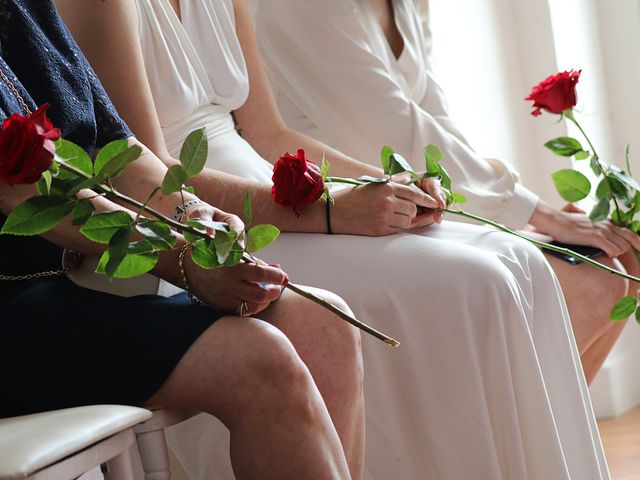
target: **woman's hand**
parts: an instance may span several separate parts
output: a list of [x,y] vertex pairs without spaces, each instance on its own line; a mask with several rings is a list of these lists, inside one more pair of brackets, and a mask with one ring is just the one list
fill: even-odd
[[556,210],[541,202],[531,218],[530,223],[539,231],[550,235],[556,240],[564,243],[593,246],[602,249],[610,257],[617,257],[629,251],[631,247],[640,250],[640,237],[626,228],[616,226],[609,220],[593,222],[583,211],[571,204],[567,205],[561,210]]
[[[352,188],[341,189],[333,193],[335,204],[331,206],[331,214],[332,230],[336,233],[365,235],[372,236],[382,236],[396,233],[400,230],[417,228],[429,225],[434,222],[433,209],[438,208],[438,201],[414,186],[408,186],[392,182],[388,183],[369,184]],[[422,213],[421,209],[426,209],[426,213]]]
[[289,281],[286,273],[277,267],[243,263],[233,267],[223,267],[211,270],[202,269],[193,263],[189,255],[186,255],[184,262],[185,272],[192,292],[214,309],[236,315],[245,316],[253,315],[265,309],[273,302],[279,299],[284,285]]
[[[287,275],[279,268],[271,266],[261,266],[253,264],[243,263],[233,267],[225,267],[209,270],[203,269],[194,264],[189,255],[185,255],[184,263],[185,273],[191,290],[208,305],[217,310],[243,316],[253,315],[263,310],[280,297],[283,285],[288,281]],[[199,203],[188,208],[186,214],[189,219],[197,218],[203,220],[227,223],[232,230],[241,233],[244,229],[244,225],[238,216],[223,211],[205,203]]]

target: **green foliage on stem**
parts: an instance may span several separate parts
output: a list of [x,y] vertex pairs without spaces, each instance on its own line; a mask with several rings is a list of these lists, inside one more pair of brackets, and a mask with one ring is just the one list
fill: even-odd
[[128,141],[125,139],[113,141],[104,146],[98,153],[94,162],[94,172],[101,172],[106,164],[113,158],[118,155],[124,152],[129,148]]
[[47,196],[42,196],[32,197],[16,207],[8,216],[0,233],[22,236],[30,236],[42,234],[56,227],[63,219],[67,215],[71,212],[76,203],[75,198],[70,198],[63,196],[58,196],[51,195]]
[[148,220],[144,219],[135,226],[137,232],[143,235],[150,243],[155,250],[167,250],[175,247],[177,243],[177,237],[167,224],[157,221]]
[[[63,139],[59,139],[56,143],[56,152],[55,157],[56,161],[63,163],[67,163],[78,169],[88,176],[93,175],[93,162],[85,150],[73,143]],[[60,170],[58,178],[76,178],[76,176],[65,170]]]
[[273,243],[280,234],[280,230],[276,227],[272,225],[265,224],[263,225],[257,225],[251,228],[247,231],[246,242],[246,251],[250,253],[254,253],[267,247]]
[[585,198],[589,195],[591,188],[591,184],[589,180],[584,174],[572,169],[563,169],[552,174],[552,178],[556,187],[556,188],[563,199],[569,202],[576,202]]
[[139,158],[142,152],[141,146],[134,145],[119,153],[110,159],[99,169],[96,166],[96,173],[110,178],[114,178],[120,175],[128,166]]
[[188,180],[188,176],[182,165],[172,165],[166,173],[162,183],[162,190],[161,190],[164,195],[169,195],[173,193],[181,191],[183,187],[183,184]]
[[108,212],[101,212],[93,214],[79,231],[88,239],[97,243],[108,244],[113,236],[118,230],[131,227],[133,221],[129,214],[123,211],[112,211]]
[[583,152],[589,154],[585,152],[580,142],[572,137],[558,137],[547,142],[543,145],[557,155],[567,157],[569,157],[580,154]]
[[625,296],[616,303],[613,308],[610,315],[611,320],[617,321],[621,321],[625,320],[635,312],[637,307],[637,301],[636,297],[632,296]]
[[381,153],[381,161],[384,173],[386,175],[390,177],[396,174],[406,172],[416,173],[406,159],[396,152],[389,146],[383,146]]
[[86,223],[91,216],[95,211],[93,204],[89,199],[82,199],[75,205],[71,213],[72,215],[72,225],[82,225]]
[[244,222],[246,226],[251,225],[252,221],[252,203],[251,198],[249,193],[248,192],[245,196],[243,212],[244,214]]
[[[128,245],[126,255],[119,264],[111,276],[114,278],[133,278],[147,273],[153,269],[157,263],[159,255],[154,249],[152,244],[146,240],[135,242]],[[106,268],[111,259],[109,249],[103,253],[95,273],[107,274]]]

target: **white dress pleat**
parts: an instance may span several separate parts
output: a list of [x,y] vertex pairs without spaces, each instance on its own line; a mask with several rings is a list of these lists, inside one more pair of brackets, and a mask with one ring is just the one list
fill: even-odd
[[[558,282],[540,252],[523,241],[481,227],[447,222],[423,231],[377,238],[344,235],[284,234],[261,256],[267,261],[281,263],[294,281],[333,290],[346,300],[359,318],[398,338],[404,344],[394,350],[371,338],[363,338],[366,377],[367,427],[366,478],[374,480],[547,479],[584,480],[609,478],[570,324]],[[230,112],[244,103],[248,93],[247,71],[235,30],[232,0],[181,0],[181,23],[167,0],[137,0],[146,65],[169,151],[176,156],[183,138],[193,129],[206,126],[210,150],[208,167],[270,183],[271,167],[234,130]],[[192,480],[233,478],[228,458],[229,433],[217,420],[204,414],[169,430],[169,443]]]

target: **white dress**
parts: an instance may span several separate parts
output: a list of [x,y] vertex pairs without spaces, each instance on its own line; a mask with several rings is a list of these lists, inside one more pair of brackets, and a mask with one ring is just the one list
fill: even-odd
[[[510,165],[495,159],[484,159],[471,149],[448,115],[445,97],[432,75],[431,38],[427,18],[427,0],[393,0],[395,21],[404,39],[404,49],[397,60],[367,0],[333,0],[311,1],[287,0],[253,0],[254,16],[259,42],[279,107],[287,125],[333,146],[358,159],[379,165],[379,145],[389,144],[411,162],[417,170],[424,170],[423,148],[431,142],[445,151],[444,164],[454,180],[455,190],[469,198],[464,208],[514,228],[526,226],[539,198],[520,184],[518,174]],[[469,82],[480,72],[469,72]]]
[[[523,242],[494,231],[463,224],[448,223],[417,233],[376,238],[342,235],[284,234],[262,256],[282,264],[294,281],[329,289],[344,297],[359,318],[403,341],[401,348],[393,349],[372,338],[364,338],[367,447],[365,478],[378,480],[455,479],[607,479],[608,473],[564,302],[557,280],[539,251]],[[137,0],[146,67],[168,147],[175,156],[182,140],[193,128],[206,126],[210,144],[209,167],[269,182],[272,167],[235,133],[230,111],[241,106],[248,96],[247,71],[235,30],[232,0],[181,0],[181,23],[167,0]],[[228,434],[222,425],[210,416],[200,415],[168,432],[169,443],[192,479],[233,478],[228,459]]]

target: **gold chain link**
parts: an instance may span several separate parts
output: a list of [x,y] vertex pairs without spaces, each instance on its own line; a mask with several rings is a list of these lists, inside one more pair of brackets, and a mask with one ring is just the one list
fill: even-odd
[[[0,274],[0,281],[23,281],[62,275],[70,271],[70,267],[61,269],[22,275],[6,275]],[[4,72],[0,69],[0,77],[7,85],[16,97],[26,114],[32,114],[31,110],[18,90]]]
[[22,107],[25,112],[30,115],[32,112],[28,105],[26,103],[24,99],[21,95],[16,87],[2,70],[0,70],[0,76],[11,90],[18,100]]

